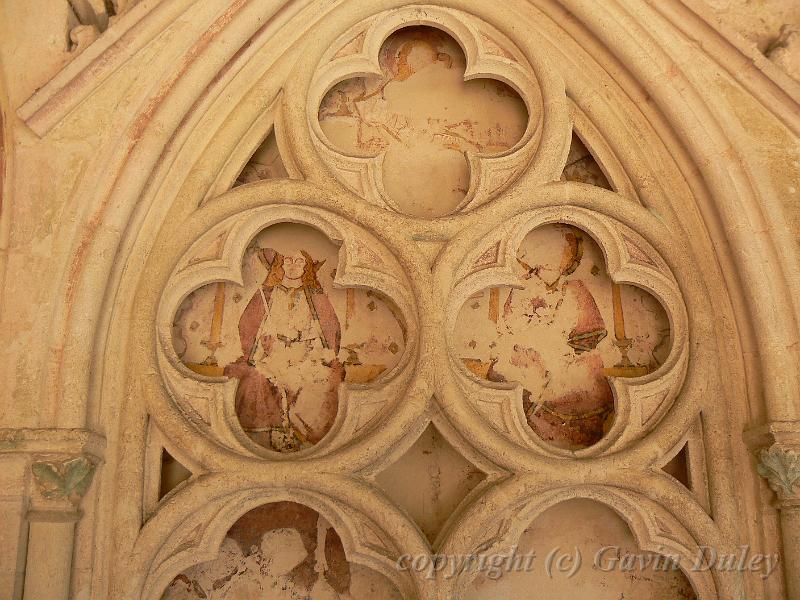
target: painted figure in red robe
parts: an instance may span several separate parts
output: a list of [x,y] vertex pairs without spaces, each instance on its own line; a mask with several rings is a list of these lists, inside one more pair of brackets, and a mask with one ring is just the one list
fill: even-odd
[[338,406],[338,388],[344,378],[344,369],[338,358],[341,336],[339,320],[327,295],[318,281],[317,272],[321,265],[303,250],[287,256],[267,248],[258,250],[257,254],[268,274],[251,298],[240,317],[238,325],[242,356],[224,369],[225,375],[240,379],[236,395],[236,411],[242,427],[251,438],[264,447],[283,452],[291,452],[317,443],[330,429],[336,417]]

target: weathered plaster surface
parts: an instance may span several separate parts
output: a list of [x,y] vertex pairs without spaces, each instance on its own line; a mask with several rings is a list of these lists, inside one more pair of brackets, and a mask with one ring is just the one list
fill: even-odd
[[[474,581],[465,597],[474,600],[501,598],[523,598],[526,591],[533,589],[544,597],[562,600],[566,598],[608,600],[646,596],[655,600],[693,600],[697,597],[679,567],[672,564],[667,557],[653,553],[642,553],[623,520],[607,507],[584,500],[571,500],[549,509],[524,531],[514,552],[514,558],[532,556],[530,574],[513,573],[499,578],[489,577],[490,573],[482,574]],[[591,564],[591,568],[578,570],[573,577],[556,569],[547,570],[547,559],[553,548],[562,548],[564,554],[580,557]],[[608,566],[620,563],[625,567],[611,570]],[[581,514],[581,519],[575,519],[574,514]],[[692,568],[690,563],[683,568]]]
[[[345,154],[370,156],[383,153],[384,185],[389,196],[407,213],[427,217],[443,215],[453,211],[467,193],[470,173],[465,155],[469,152],[490,155],[507,151],[519,141],[527,126],[528,116],[524,104],[517,93],[503,81],[480,78],[464,81],[465,57],[455,40],[440,30],[422,27],[401,30],[390,37],[383,46],[379,58],[382,76],[346,80],[332,88],[326,95],[320,107],[319,117],[325,136]],[[413,171],[416,177],[407,176]]]
[[383,577],[357,564],[352,565],[347,562],[340,539],[331,525],[315,511],[298,504],[285,502],[265,505],[246,514],[233,525],[222,544],[219,557],[212,562],[199,565],[176,577],[164,593],[163,600],[260,600],[267,597],[301,600],[305,598],[377,598],[392,600],[402,597],[394,586]]
[[706,0],[715,11],[721,23],[726,27],[735,31],[795,79],[800,79],[800,6],[793,0]]
[[500,287],[487,289],[472,295],[461,309],[458,317],[456,346],[464,363],[473,374],[494,382],[519,382],[523,387],[523,407],[528,425],[544,440],[557,446],[571,449],[588,447],[600,441],[614,421],[614,396],[606,377],[639,377],[657,371],[671,351],[669,319],[657,300],[643,290],[630,286],[615,286],[606,270],[601,249],[586,232],[565,225],[548,225],[527,234],[516,255],[519,272],[525,283],[521,288]]

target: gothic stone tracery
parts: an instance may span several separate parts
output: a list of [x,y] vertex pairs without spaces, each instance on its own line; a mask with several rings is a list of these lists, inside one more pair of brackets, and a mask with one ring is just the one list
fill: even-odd
[[[11,533],[0,573],[0,593],[16,600],[290,598],[487,598],[544,595],[676,598],[795,598],[799,592],[798,359],[794,248],[781,214],[797,190],[798,85],[792,79],[797,31],[770,18],[744,29],[757,49],[723,31],[751,2],[716,2],[723,25],[700,2],[623,0],[542,2],[253,0],[76,1],[60,4],[61,35],[43,26],[39,42],[24,41],[32,20],[12,1],[0,13],[18,24],[0,44],[3,173],[0,220],[4,324],[14,321],[1,363],[13,402],[2,411],[3,513]],[[549,578],[541,561],[553,547],[580,548],[588,564],[598,547],[609,544],[652,565],[681,558],[681,569],[604,572],[586,564],[571,577]],[[541,559],[525,572],[436,572],[402,567],[404,559],[432,556],[505,556],[534,549]],[[771,559],[752,569],[692,569],[687,566],[703,546],[730,557],[742,547]],[[59,46],[42,66],[8,67],[44,45]]]

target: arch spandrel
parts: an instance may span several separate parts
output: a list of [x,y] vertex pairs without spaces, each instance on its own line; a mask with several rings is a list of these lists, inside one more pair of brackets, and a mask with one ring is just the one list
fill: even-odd
[[[730,160],[728,150],[744,144],[714,114],[715,89],[702,89],[686,69],[708,70],[720,59],[676,60],[686,41],[671,24],[645,35],[658,10],[646,3],[613,1],[603,8],[579,2],[435,3],[425,21],[400,2],[263,2],[164,3],[119,27],[132,43],[114,47],[109,37],[61,74],[20,112],[38,135],[67,135],[113,92],[95,83],[141,72],[135,60],[161,43],[168,49],[148,67],[155,76],[137,79],[114,127],[73,194],[83,203],[82,218],[58,231],[70,267],[54,273],[65,302],[52,313],[53,346],[44,393],[61,427],[102,426],[111,442],[104,491],[97,510],[118,513],[121,526],[103,529],[96,578],[105,576],[101,564],[137,556],[110,586],[121,593],[128,576],[140,586],[123,592],[137,598],[148,575],[159,569],[150,536],[165,536],[187,515],[178,499],[203,496],[198,478],[159,506],[141,530],[142,500],[137,486],[147,414],[178,448],[211,475],[208,490],[221,484],[222,474],[234,471],[270,490],[259,501],[293,489],[287,482],[299,472],[334,481],[325,494],[348,506],[344,473],[377,472],[399,458],[437,409],[485,462],[524,476],[529,496],[543,494],[554,481],[570,489],[590,481],[616,510],[654,492],[656,509],[680,520],[695,542],[732,546],[755,535],[738,527],[742,510],[754,524],[766,517],[754,494],[737,500],[734,483],[738,475],[754,490],[758,485],[744,445],[719,434],[769,419],[795,421],[798,409],[783,397],[797,379],[796,360],[769,350],[792,344],[796,336],[789,257],[778,258],[772,228],[783,218],[775,211],[757,211],[764,188],[756,170]],[[170,343],[161,330],[173,321],[158,309],[182,256],[215,225],[245,214],[282,210],[307,211],[364,232],[365,247],[395,264],[392,299],[401,305],[414,347],[394,384],[401,401],[383,417],[366,421],[366,430],[293,464],[221,444],[174,408],[176,396],[197,393],[173,382],[193,376],[179,369],[162,379]],[[618,230],[606,237],[594,230],[615,278],[645,287],[665,306],[675,338],[670,358],[676,380],[653,418],[638,416],[641,427],[608,435],[609,447],[581,456],[552,456],[498,433],[468,404],[446,343],[455,309],[448,300],[467,275],[457,269],[491,230],[502,231],[498,241],[514,247],[514,223],[535,211],[558,213],[558,219],[576,224],[587,211]],[[470,69],[509,80],[542,116],[531,132],[529,153],[514,165],[514,174],[484,193],[475,191],[465,210],[444,218],[420,219],[366,201],[342,182],[314,131],[319,100],[336,78],[357,72],[358,48],[376,50],[394,27],[435,22],[448,28],[464,47]],[[696,424],[700,412],[705,422],[712,521],[690,493],[682,495],[649,473]],[[571,183],[558,183],[574,128],[597,155],[620,194]],[[255,149],[272,129],[290,177],[252,182],[226,192]],[[767,597],[754,577],[733,575],[729,582],[701,583],[701,597],[742,597]],[[636,239],[663,271],[659,277],[625,265],[631,258],[623,238]],[[231,264],[208,265],[196,285],[231,278]],[[331,47],[349,67],[324,81],[320,74]],[[207,502],[222,511],[241,511],[243,499],[211,493]],[[348,283],[372,288],[381,275],[360,274]],[[367,515],[383,507],[375,496],[358,507]],[[418,582],[411,595],[434,597],[432,585]],[[755,233],[744,237],[734,215],[754,225]],[[466,517],[449,526],[451,544],[456,542]],[[407,537],[416,525],[392,513]],[[632,500],[611,493],[624,480]],[[192,24],[181,31],[173,25],[178,14]],[[397,525],[384,528],[380,536],[398,538]],[[763,110],[783,111],[762,97]],[[481,498],[503,493],[493,484]],[[764,377],[744,377],[745,365]],[[471,174],[488,175],[476,161]],[[371,256],[364,269],[379,273]],[[691,507],[678,516],[675,501]],[[77,351],[93,339],[92,352]],[[769,282],[756,286],[756,273]]]

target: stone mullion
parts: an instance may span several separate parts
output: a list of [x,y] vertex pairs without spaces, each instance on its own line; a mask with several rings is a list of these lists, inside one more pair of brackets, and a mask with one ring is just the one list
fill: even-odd
[[69,600],[76,523],[81,517],[80,503],[92,481],[96,465],[86,455],[70,456],[59,455],[55,457],[49,456],[33,462],[31,466],[32,478],[35,484],[26,518],[29,524],[23,600]]
[[0,482],[4,491],[0,496],[0,568],[0,598],[7,598],[11,600],[19,600],[22,596],[22,587],[24,575],[27,533],[26,513],[28,504],[28,487],[26,483],[28,460],[24,454],[11,455],[7,454],[0,457]]
[[800,600],[800,453],[800,446],[791,446],[777,443],[768,449],[761,449],[758,470],[759,474],[766,479],[769,485],[777,495],[776,506],[780,512],[780,520],[782,536],[783,562],[783,570],[789,600]]
[[80,517],[80,512],[71,505],[47,510],[37,510],[28,512],[29,530],[23,600],[69,600],[75,525]]
[[795,600],[800,599],[800,497],[790,501],[784,501],[780,508],[780,517],[783,546],[784,570],[789,600]]

